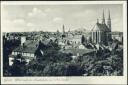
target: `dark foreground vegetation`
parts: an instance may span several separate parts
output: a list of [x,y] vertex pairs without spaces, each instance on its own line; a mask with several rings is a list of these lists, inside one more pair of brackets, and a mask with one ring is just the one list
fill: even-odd
[[[49,46],[46,46],[40,42],[38,48],[36,52],[36,59],[34,59],[28,64],[26,64],[26,60],[20,54],[15,58],[13,62],[14,62],[12,66],[9,66],[7,60],[8,62],[8,56],[11,52],[12,48],[14,48],[15,42],[14,42],[9,41],[4,44],[3,57],[4,60],[3,63],[4,66],[3,71],[4,76],[122,76],[123,74],[123,49],[119,47],[117,43],[113,42],[115,45],[111,51],[107,50],[109,49],[100,50],[96,50],[98,51],[90,54],[88,54],[81,56],[76,57],[78,58],[73,59],[71,53],[64,53],[59,50],[60,48],[58,45],[52,42],[47,45]],[[40,50],[41,49],[45,51],[44,55],[41,55],[38,50]],[[18,42],[17,40],[16,42]]]

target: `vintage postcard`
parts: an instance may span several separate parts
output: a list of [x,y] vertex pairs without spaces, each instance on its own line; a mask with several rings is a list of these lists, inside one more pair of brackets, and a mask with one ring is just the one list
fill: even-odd
[[90,1],[36,1],[32,2],[28,1],[22,1],[18,2],[16,1],[12,2],[4,1],[1,4],[1,76],[2,84],[126,84],[127,74],[127,13],[127,6],[126,1]]

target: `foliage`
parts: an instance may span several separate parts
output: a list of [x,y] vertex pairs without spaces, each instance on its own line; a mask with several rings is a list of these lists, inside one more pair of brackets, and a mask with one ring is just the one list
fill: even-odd
[[26,62],[24,58],[23,59],[22,55],[19,54],[14,58],[13,63],[11,67],[11,70],[10,71],[12,76],[25,76],[26,74]]
[[[115,76],[119,76],[123,75],[123,49],[119,49],[118,43],[114,42],[111,44],[115,44],[111,52],[108,48],[106,48],[97,50],[97,51],[93,53],[80,56],[78,56],[76,60],[73,60],[72,58],[72,54],[66,53],[61,52],[60,49],[59,45],[55,42],[54,41],[50,41],[47,45],[43,43],[40,40],[39,45],[37,50],[35,53],[37,58],[30,61],[28,65],[27,66],[25,60],[21,55],[17,55],[13,62],[14,62],[12,66],[5,70],[4,71],[5,75],[16,76],[84,76],[82,75],[89,76],[108,76],[112,75]],[[86,41],[84,37],[83,37],[82,41],[83,43]],[[43,54],[40,53],[41,49],[43,52]]]
[[18,40],[12,39],[14,40],[8,40],[4,37],[6,36],[3,36],[3,75],[5,76],[10,75],[12,74],[8,71],[10,71],[9,60],[9,55],[11,54],[12,50],[18,46],[19,46],[20,42],[19,38]]
[[85,37],[84,36],[83,34],[81,38],[81,43],[84,45],[87,41]]

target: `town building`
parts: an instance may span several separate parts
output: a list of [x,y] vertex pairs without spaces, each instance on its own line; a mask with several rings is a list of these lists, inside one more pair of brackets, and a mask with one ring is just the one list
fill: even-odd
[[103,10],[102,20],[101,24],[97,18],[97,21],[93,28],[92,29],[91,33],[92,39],[92,43],[97,43],[95,44],[100,43],[106,44],[106,41],[109,41],[111,38],[110,31],[111,33],[111,23],[110,10],[109,12],[109,16],[106,24],[105,19],[104,12]]
[[123,32],[111,32],[112,39],[115,40],[115,39],[122,43],[123,43]]
[[27,61],[28,64],[29,62],[30,61],[33,59],[36,59],[36,57],[35,53],[38,47],[38,41],[30,40],[26,40],[26,37],[25,36],[21,36],[21,45],[20,45],[13,50],[11,55],[9,55],[9,65],[12,65],[13,63],[14,58],[19,54]]

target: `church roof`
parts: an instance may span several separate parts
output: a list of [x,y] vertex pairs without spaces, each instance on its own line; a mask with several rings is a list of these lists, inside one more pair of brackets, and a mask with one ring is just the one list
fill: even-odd
[[92,29],[92,31],[110,31],[106,24],[104,24],[96,23]]

